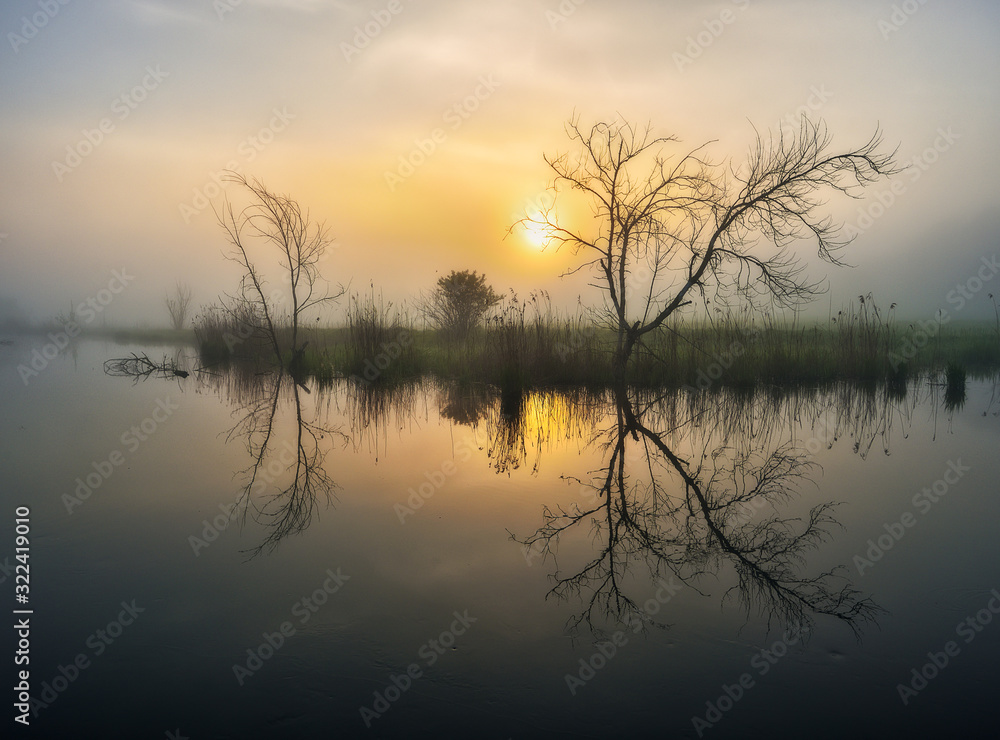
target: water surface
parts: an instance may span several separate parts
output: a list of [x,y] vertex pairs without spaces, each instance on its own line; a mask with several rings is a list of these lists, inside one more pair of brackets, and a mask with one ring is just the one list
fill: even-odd
[[[979,736],[990,726],[1000,632],[990,608],[1000,611],[1000,545],[995,534],[1000,426],[994,383],[970,382],[964,406],[949,408],[942,389],[921,380],[903,393],[845,387],[801,392],[625,394],[536,391],[518,401],[480,387],[424,383],[388,391],[343,382],[324,388],[254,371],[139,381],[104,375],[103,361],[136,350],[157,357],[172,350],[80,342],[24,385],[16,369],[31,356],[31,339],[0,347],[4,484],[0,555],[13,565],[14,509],[31,507],[31,694],[48,705],[31,718],[32,736],[187,737],[617,737],[650,732],[659,737]],[[13,600],[13,575],[5,575],[5,598]]]

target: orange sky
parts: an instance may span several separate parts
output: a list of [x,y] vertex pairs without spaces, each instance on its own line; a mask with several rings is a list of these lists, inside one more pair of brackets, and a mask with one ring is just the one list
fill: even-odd
[[[992,183],[998,118],[998,8],[984,0],[920,5],[913,14],[893,17],[892,3],[741,0],[713,3],[518,0],[512,3],[300,0],[118,1],[98,4],[70,3],[35,27],[36,3],[5,3],[0,18],[7,45],[1,48],[3,172],[0,195],[0,310],[20,309],[39,320],[99,291],[116,268],[127,267],[137,279],[107,312],[116,323],[166,323],[161,297],[178,279],[190,283],[200,305],[233,288],[236,275],[220,256],[225,242],[203,195],[223,200],[212,176],[230,166],[298,199],[338,240],[323,270],[334,280],[366,289],[370,281],[396,301],[414,297],[450,269],[477,269],[499,290],[546,288],[563,307],[594,296],[583,277],[560,281],[557,275],[580,262],[569,253],[540,252],[522,233],[503,239],[515,216],[545,192],[549,179],[541,154],[567,150],[562,124],[576,111],[586,123],[619,114],[693,146],[714,138],[715,159],[743,155],[756,128],[777,130],[804,110],[827,121],[839,146],[861,145],[879,123],[905,162],[921,156],[948,129],[957,135],[917,177],[904,176],[905,192],[865,230],[846,256],[858,269],[835,273],[816,265],[815,276],[830,274],[837,302],[870,290],[920,316],[943,304],[949,289],[998,248]],[[877,199],[874,192],[866,202],[831,202],[830,213],[855,224]]]

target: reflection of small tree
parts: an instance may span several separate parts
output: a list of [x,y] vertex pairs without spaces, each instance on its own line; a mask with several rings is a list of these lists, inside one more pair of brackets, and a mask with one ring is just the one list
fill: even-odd
[[445,385],[440,389],[439,406],[439,412],[442,418],[448,419],[460,425],[475,426],[483,418],[487,416],[489,406],[493,400],[487,385],[476,383],[459,383],[453,382]]
[[345,291],[341,286],[332,294],[320,289],[319,263],[332,241],[323,224],[313,224],[307,211],[291,198],[271,192],[259,180],[251,180],[236,173],[230,173],[228,180],[238,184],[250,194],[250,205],[236,212],[228,200],[217,215],[232,247],[227,258],[241,266],[243,271],[239,292],[230,298],[229,311],[257,316],[272,345],[278,360],[282,362],[282,348],[278,337],[279,311],[274,293],[266,293],[266,279],[251,255],[255,242],[260,241],[275,252],[286,280],[288,306],[283,310],[290,323],[292,353],[302,350],[298,342],[298,330],[301,319],[308,310],[337,299]]
[[457,272],[453,270],[449,275],[439,278],[435,290],[424,300],[422,308],[427,320],[436,328],[442,331],[450,338],[464,340],[474,327],[478,325],[488,310],[499,302],[501,298],[486,281],[485,275],[480,275],[475,271],[465,271]]
[[191,299],[191,291],[189,286],[181,283],[177,283],[174,295],[165,297],[165,304],[171,319],[171,325],[176,330],[182,330],[187,320]]
[[[238,503],[243,509],[243,516],[250,512],[253,519],[269,529],[265,540],[250,551],[254,556],[271,551],[286,537],[302,532],[310,525],[322,498],[329,505],[337,486],[324,467],[330,439],[347,439],[339,431],[305,417],[300,397],[300,389],[296,381],[286,383],[284,370],[276,373],[253,373],[236,387],[230,387],[230,392],[240,407],[241,419],[230,431],[226,441],[242,437],[252,463],[242,471],[244,482]],[[282,392],[290,394],[295,416],[294,444],[287,440],[280,447],[278,426]]]

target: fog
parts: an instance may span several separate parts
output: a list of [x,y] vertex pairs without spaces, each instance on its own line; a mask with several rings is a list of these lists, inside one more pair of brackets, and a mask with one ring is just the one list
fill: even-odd
[[[963,319],[992,317],[998,225],[994,189],[1000,52],[995,43],[1000,11],[994,3],[848,2],[813,4],[761,0],[712,3],[522,1],[503,4],[233,0],[214,2],[122,1],[101,3],[16,2],[0,8],[3,47],[0,167],[0,321],[45,322],[74,306],[98,299],[101,310],[93,321],[125,326],[167,326],[163,297],[179,280],[190,285],[198,307],[235,288],[239,272],[222,258],[225,239],[213,213],[228,193],[218,182],[224,169],[236,170],[298,200],[336,239],[322,270],[327,279],[400,302],[412,299],[450,269],[483,271],[498,291],[546,290],[561,309],[597,299],[585,275],[559,279],[583,259],[568,252],[539,251],[509,227],[551,181],[542,156],[570,149],[562,126],[575,112],[586,122],[621,116],[693,147],[708,141],[712,160],[741,162],[756,133],[794,129],[802,112],[827,123],[836,148],[860,147],[878,127],[907,170],[869,189],[860,201],[831,196],[826,210],[857,236],[842,256],[852,268],[835,268],[816,259],[814,245],[799,244],[810,278],[828,277],[830,290],[805,315],[819,318],[868,292],[907,319],[927,319],[943,309]],[[118,274],[129,276],[106,306],[99,298]]]

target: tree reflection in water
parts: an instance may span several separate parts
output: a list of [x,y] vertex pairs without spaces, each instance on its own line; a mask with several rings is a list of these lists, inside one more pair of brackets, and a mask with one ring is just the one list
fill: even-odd
[[[526,550],[551,558],[556,565],[550,597],[582,600],[583,608],[568,621],[571,633],[587,628],[599,633],[606,621],[646,628],[655,624],[630,593],[643,569],[652,580],[670,576],[699,592],[706,580],[731,567],[735,582],[722,599],[738,602],[749,621],[752,613],[806,630],[817,616],[837,618],[857,633],[880,614],[880,607],[853,587],[839,567],[810,574],[806,558],[837,528],[833,502],[820,503],[799,517],[786,513],[817,470],[809,456],[847,437],[855,452],[865,457],[877,442],[888,455],[893,434],[907,429],[919,395],[903,389],[844,386],[813,392],[637,392],[540,391],[511,398],[485,386],[418,383],[382,387],[345,381],[319,387],[312,412],[303,407],[310,387],[285,371],[239,364],[217,373],[199,372],[199,380],[234,404],[237,419],[226,440],[243,442],[251,462],[240,472],[239,510],[267,528],[264,540],[250,551],[253,556],[272,551],[284,538],[305,531],[322,505],[330,505],[338,488],[323,464],[333,444],[367,440],[377,459],[390,427],[405,431],[436,393],[439,416],[471,427],[485,421],[487,455],[494,472],[509,475],[530,460],[532,474],[538,474],[543,449],[557,442],[597,448],[602,452],[602,466],[585,478],[570,477],[586,495],[568,507],[544,507],[542,525],[528,537],[516,538]],[[585,525],[593,529],[597,548],[581,566],[562,571],[556,558],[559,539]],[[320,420],[335,414],[348,420],[351,438]],[[797,427],[812,435],[804,441],[793,436]]]
[[[238,440],[243,443],[250,458],[249,465],[236,473],[242,482],[236,505],[245,523],[247,515],[267,529],[265,540],[249,551],[252,557],[272,551],[284,538],[305,531],[322,504],[330,505],[338,487],[324,467],[326,455],[336,442],[346,443],[347,437],[339,430],[320,423],[318,411],[308,414],[304,408],[302,396],[311,392],[302,379],[294,377],[286,371],[259,371],[250,365],[239,365],[213,376],[209,384],[219,390],[234,407],[233,415],[238,419],[227,435],[227,442]],[[293,410],[292,419],[282,412],[286,404]]]
[[532,475],[539,471],[542,449],[557,441],[570,442],[589,439],[600,408],[591,394],[584,390],[537,391],[526,395],[510,396],[486,385],[455,384],[439,388],[439,414],[461,425],[476,426],[483,420],[487,438],[487,456],[495,473],[509,475],[529,462],[529,443],[533,452],[530,460]]
[[[602,449],[604,465],[587,479],[572,478],[588,495],[569,508],[544,508],[542,525],[532,535],[517,540],[526,548],[552,558],[556,565],[550,597],[583,600],[583,610],[569,619],[570,632],[601,631],[606,620],[643,629],[656,625],[629,593],[642,565],[651,580],[671,576],[700,593],[704,580],[731,566],[736,582],[722,598],[738,602],[748,618],[754,613],[806,631],[817,616],[835,617],[858,633],[882,611],[870,598],[857,591],[837,568],[809,574],[806,556],[829,537],[836,526],[833,502],[816,505],[804,517],[783,514],[816,472],[808,454],[843,437],[852,438],[855,452],[864,456],[879,439],[886,454],[895,428],[907,425],[911,410],[902,398],[844,388],[836,393],[763,397],[759,394],[674,392],[660,395],[621,391],[609,394],[534,392],[514,402],[484,387],[437,386],[439,414],[461,424],[476,425],[485,420],[488,459],[495,473],[507,475],[529,462],[533,475],[539,471],[543,448],[572,439]],[[305,416],[301,395],[309,391],[284,373],[256,373],[246,370],[227,374],[226,390],[240,418],[228,438],[244,440],[250,458],[240,499],[245,513],[268,526],[268,536],[252,553],[272,550],[283,538],[307,528],[322,499],[330,501],[337,486],[322,467],[331,439],[348,437]],[[321,391],[318,406],[347,418],[356,445],[366,437],[377,455],[389,428],[405,429],[433,390],[421,384],[380,387],[352,384]],[[557,545],[560,537],[583,526],[592,527],[599,545],[591,558],[571,574],[558,570]],[[294,407],[295,432],[283,435],[275,428],[283,398]],[[807,443],[779,437],[796,420],[816,434]],[[275,469],[287,476],[276,492],[259,495],[276,480]],[[294,435],[295,444],[279,441]]]
[[[530,461],[532,475],[539,473],[543,449],[556,443],[600,449],[602,466],[585,477],[562,476],[585,494],[568,507],[544,507],[542,525],[528,537],[513,537],[529,552],[541,554],[556,564],[549,596],[584,603],[567,625],[574,635],[585,628],[599,634],[608,622],[644,629],[657,625],[629,592],[641,588],[644,571],[651,581],[671,576],[700,594],[705,581],[731,569],[735,580],[722,599],[738,603],[749,621],[753,614],[807,631],[816,617],[834,617],[858,634],[883,611],[869,597],[856,590],[838,568],[809,573],[808,557],[837,528],[833,502],[820,503],[798,517],[787,512],[818,470],[810,456],[841,441],[862,458],[878,447],[888,456],[894,434],[906,434],[921,395],[914,387],[870,387],[848,384],[812,391],[698,391],[642,392],[534,391],[515,398],[484,385],[419,382],[381,386],[344,380],[317,386],[311,413],[303,407],[310,387],[285,371],[242,363],[217,372],[195,369],[201,389],[217,392],[233,404],[236,421],[226,440],[243,442],[251,462],[240,472],[239,509],[267,529],[265,540],[249,551],[254,556],[271,551],[286,537],[305,531],[322,505],[330,505],[338,488],[323,464],[334,444],[367,442],[377,461],[390,429],[409,432],[421,414],[426,421],[436,395],[439,416],[465,426],[485,425],[487,456],[495,473],[509,475]],[[579,567],[561,571],[557,557],[559,538],[585,528],[592,528],[596,547]],[[347,419],[351,436],[320,421],[335,415]],[[932,407],[952,410],[932,383]]]
[[[896,419],[906,420],[909,412],[899,402],[842,389],[839,397],[822,394],[786,399],[761,399],[758,394],[677,392],[664,395],[619,391],[604,399],[601,414],[589,408],[584,415],[609,420],[594,429],[591,442],[602,447],[604,465],[587,479],[572,478],[587,495],[568,507],[544,508],[542,525],[530,536],[515,539],[527,550],[550,558],[556,565],[550,597],[581,600],[584,608],[568,620],[571,635],[585,628],[600,634],[607,622],[644,629],[655,624],[627,591],[635,582],[637,565],[645,568],[651,581],[670,576],[698,592],[707,579],[731,567],[736,583],[723,595],[723,602],[737,601],[748,620],[755,613],[772,622],[808,630],[817,616],[836,617],[859,636],[864,625],[872,623],[883,610],[849,583],[841,567],[809,573],[807,556],[829,537],[838,524],[833,516],[834,502],[818,504],[801,517],[784,514],[817,470],[806,445],[779,436],[789,417],[815,424],[847,400],[847,414],[841,406],[821,436],[809,439],[814,451],[844,435],[854,437],[854,451],[864,454],[880,438],[886,452]],[[560,570],[556,547],[561,537],[589,526],[597,545],[590,560],[567,571]]]

